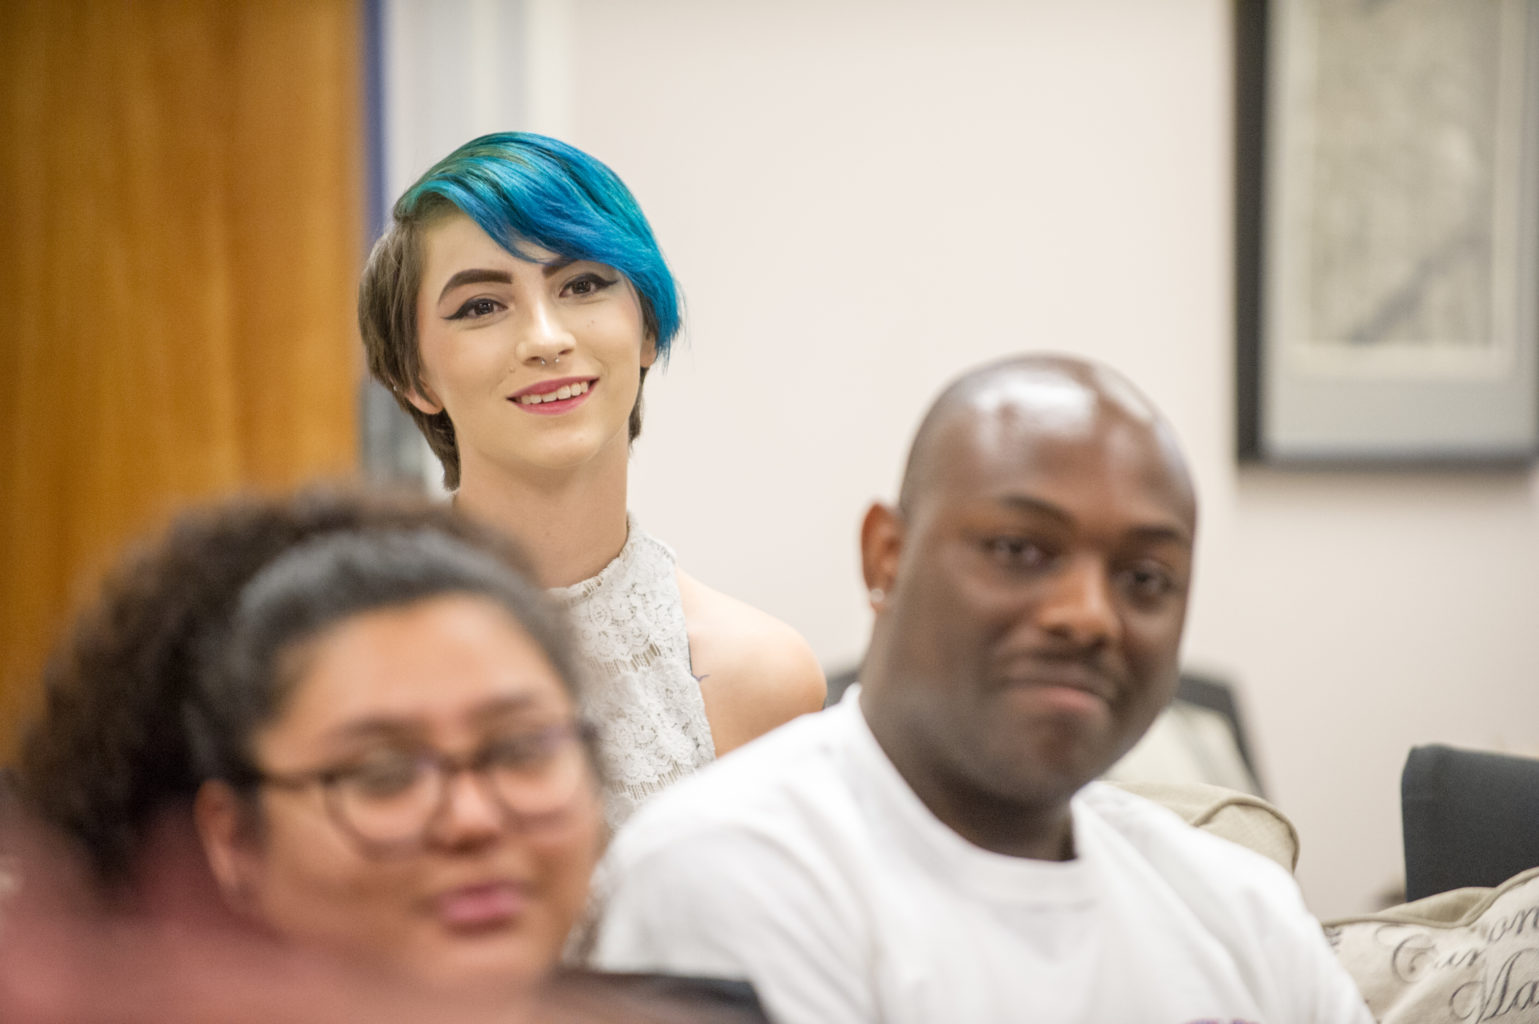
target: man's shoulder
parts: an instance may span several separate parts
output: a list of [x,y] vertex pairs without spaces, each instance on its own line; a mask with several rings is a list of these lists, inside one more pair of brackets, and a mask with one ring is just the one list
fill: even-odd
[[1280,901],[1295,906],[1300,897],[1291,873],[1271,858],[1221,835],[1210,833],[1183,819],[1173,810],[1145,797],[1103,782],[1091,782],[1075,797],[1082,823],[1087,817],[1117,836],[1116,846],[1126,855],[1135,857],[1172,887],[1189,898],[1205,893],[1224,900],[1248,897],[1268,904]]
[[845,790],[841,776],[842,752],[851,723],[846,720],[854,709],[840,706],[799,718],[737,749],[649,800],[617,834],[611,850],[612,859],[636,859],[663,848],[685,845],[709,835],[737,834],[770,837],[784,834],[799,822],[841,813]]

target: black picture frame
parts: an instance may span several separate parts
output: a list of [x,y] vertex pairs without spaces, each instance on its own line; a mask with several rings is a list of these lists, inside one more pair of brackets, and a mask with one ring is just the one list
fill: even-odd
[[[1468,21],[1421,25],[1403,0],[1351,5],[1324,0],[1239,0],[1235,7],[1235,287],[1237,454],[1242,462],[1308,466],[1523,466],[1539,456],[1539,0],[1446,4],[1437,17]],[[1421,178],[1441,187],[1444,208],[1421,209],[1415,185]],[[1460,101],[1429,114],[1415,104],[1445,92]],[[1418,161],[1418,147],[1446,143],[1450,148]],[[1452,84],[1429,85],[1428,62]],[[1388,25],[1381,54],[1373,31]],[[1405,237],[1402,247],[1373,240]],[[1370,310],[1355,319],[1339,310]]]

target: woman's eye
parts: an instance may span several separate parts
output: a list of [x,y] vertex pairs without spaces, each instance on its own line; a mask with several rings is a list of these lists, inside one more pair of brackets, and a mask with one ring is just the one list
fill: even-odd
[[505,736],[490,743],[484,748],[480,759],[493,769],[516,770],[529,768],[540,764],[550,755],[553,738],[544,731]]
[[358,793],[365,796],[384,797],[396,795],[410,788],[420,777],[420,765],[418,759],[402,756],[372,760],[356,766],[347,772],[344,777],[349,785]]
[[587,296],[596,294],[614,284],[614,280],[607,280],[596,275],[590,274],[573,279],[565,287],[566,294],[577,296]]
[[452,320],[477,319],[492,315],[502,309],[502,304],[492,298],[482,298],[470,299],[448,318]]

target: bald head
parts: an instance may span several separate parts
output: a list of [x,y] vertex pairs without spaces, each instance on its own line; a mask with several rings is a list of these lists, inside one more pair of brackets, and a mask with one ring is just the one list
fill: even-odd
[[910,450],[899,495],[899,508],[908,511],[936,485],[943,468],[955,462],[960,447],[989,446],[1001,440],[1001,433],[1017,437],[1087,437],[1117,425],[1126,433],[1143,436],[1159,469],[1168,474],[1178,491],[1184,491],[1195,516],[1195,496],[1186,464],[1172,429],[1156,407],[1124,376],[1101,364],[1066,355],[1033,353],[1008,358],[973,369],[951,383],[936,399],[919,426]]

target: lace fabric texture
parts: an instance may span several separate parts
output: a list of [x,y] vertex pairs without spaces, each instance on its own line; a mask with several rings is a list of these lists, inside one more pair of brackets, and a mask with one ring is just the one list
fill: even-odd
[[675,570],[675,557],[670,548],[643,531],[632,517],[625,545],[619,555],[596,576],[550,593],[567,605],[588,674],[584,712],[600,729],[600,757],[606,776],[605,813],[609,827],[618,828],[646,798],[714,760],[714,747],[698,681],[691,673],[687,631]]

